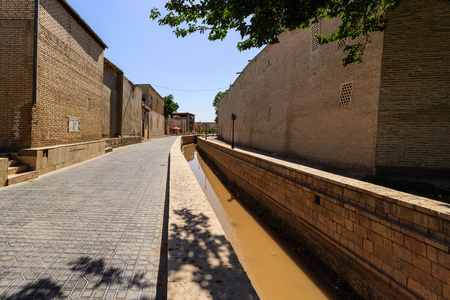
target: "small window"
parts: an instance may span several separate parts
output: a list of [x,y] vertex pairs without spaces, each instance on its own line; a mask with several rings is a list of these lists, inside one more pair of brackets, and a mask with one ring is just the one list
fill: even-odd
[[87,101],[87,108],[89,111],[92,107],[92,100],[88,98]]
[[336,42],[336,50],[340,50],[340,49],[345,47],[346,46],[348,42],[348,38],[346,38],[342,40]]
[[321,204],[320,201],[320,196],[316,195],[314,195],[314,203],[320,205]]
[[353,85],[353,82],[348,82],[350,83],[345,83],[341,85],[340,99],[339,104],[341,106],[349,106],[351,102]]
[[320,21],[318,22],[310,25],[310,37],[311,41],[310,48],[310,52],[312,53],[316,52],[319,48],[320,44],[319,44],[317,39],[315,36],[315,35],[320,34]]
[[80,132],[80,120],[76,118],[69,117],[68,120],[68,132]]

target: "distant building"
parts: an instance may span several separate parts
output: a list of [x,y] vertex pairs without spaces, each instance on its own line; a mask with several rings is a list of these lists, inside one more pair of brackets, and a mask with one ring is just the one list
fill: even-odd
[[208,130],[208,132],[217,132],[218,128],[218,124],[217,124],[214,122],[195,122],[195,130],[197,133],[201,132],[205,132],[205,130]]
[[140,87],[134,84],[125,77],[123,71],[121,70],[106,58],[104,60],[104,75],[103,80],[104,84],[103,97],[103,137],[134,137],[140,141],[142,134],[142,109],[141,105],[142,99],[142,91]]
[[195,131],[195,115],[190,113],[174,113],[173,116],[171,123],[171,128],[177,127],[180,128],[181,133],[188,134],[194,133]]
[[26,148],[33,148],[100,140],[102,136],[102,115],[103,55],[106,45],[65,0],[9,0],[1,1],[0,18],[0,136],[0,150],[15,151]]
[[148,139],[152,137],[164,136],[165,127],[164,110],[164,100],[156,90],[149,84],[137,84],[142,90],[142,128],[143,138]]
[[297,30],[279,35],[280,43],[265,47],[246,67],[220,101],[218,110],[219,135],[231,142],[232,126],[231,114],[236,113],[235,130],[235,144],[316,162],[325,165],[368,174],[406,175],[413,176],[450,176],[450,56],[447,51],[450,44],[450,3],[446,1],[411,0],[402,2],[394,11],[388,13],[388,26],[386,30],[372,35],[372,45],[364,50],[363,63],[342,67],[342,59],[347,55],[342,48],[352,40],[319,45],[314,34],[319,33],[327,35],[338,28],[339,20],[323,20],[306,30]]

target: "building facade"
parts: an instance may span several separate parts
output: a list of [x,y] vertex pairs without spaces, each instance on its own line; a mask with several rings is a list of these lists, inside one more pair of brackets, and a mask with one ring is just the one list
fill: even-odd
[[153,137],[159,137],[164,135],[165,128],[164,109],[164,100],[156,90],[149,84],[137,84],[142,90],[142,138],[149,139]]
[[176,112],[178,113],[174,113],[172,118],[170,127],[173,128],[180,128],[180,133],[187,134],[191,134],[195,132],[195,115],[190,113],[180,113]]
[[206,130],[210,133],[217,133],[218,128],[218,124],[214,122],[195,122],[195,132],[199,133],[202,132],[202,133],[206,131]]
[[104,62],[103,109],[103,128],[102,133],[103,137],[142,137],[142,91],[140,87],[134,84],[124,76],[123,71],[116,66],[105,57]]
[[366,48],[362,64],[343,67],[341,60],[347,55],[342,51],[347,41],[323,45],[318,44],[314,33],[327,34],[337,29],[339,20],[325,20],[307,30],[287,32],[280,36],[280,43],[266,47],[249,63],[221,100],[219,104],[219,134],[226,140],[231,140],[233,122],[230,115],[235,112],[235,140],[236,144],[313,161],[322,164],[367,174],[407,174],[440,176],[450,174],[450,102],[447,97],[450,86],[450,59],[446,45],[450,44],[450,19],[444,17],[450,13],[450,3],[440,0],[434,0],[425,7],[423,0],[407,0],[389,14],[389,26],[384,32],[373,34],[371,47]]
[[0,54],[0,65],[2,77],[0,84],[0,149],[9,151],[32,147],[33,148],[100,140],[102,136],[102,103],[103,55],[106,45],[95,33],[64,0],[19,0],[2,0],[0,14]]

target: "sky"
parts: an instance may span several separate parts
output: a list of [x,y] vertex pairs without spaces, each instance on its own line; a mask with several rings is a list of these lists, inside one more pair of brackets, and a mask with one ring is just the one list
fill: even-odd
[[159,8],[164,13],[165,0],[66,0],[70,4],[103,41],[108,47],[105,51],[105,57],[122,70],[127,78],[135,84],[150,83],[162,97],[173,94],[175,102],[179,104],[178,112],[187,112],[195,114],[196,121],[211,122],[216,118],[212,102],[218,91],[225,91],[239,75],[235,73],[242,71],[248,63],[252,59],[259,53],[261,49],[253,49],[240,52],[236,47],[241,35],[231,31],[224,41],[209,41],[206,34],[191,34],[184,38],[178,38],[172,33],[173,29],[167,26],[159,26],[157,22],[149,18],[150,12],[153,7]]

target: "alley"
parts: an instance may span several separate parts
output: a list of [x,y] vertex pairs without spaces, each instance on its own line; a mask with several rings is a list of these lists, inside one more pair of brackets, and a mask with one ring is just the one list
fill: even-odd
[[0,299],[42,298],[83,299],[101,298],[108,299],[154,299],[159,291],[157,284],[167,179],[169,151],[176,137],[168,137],[117,149],[112,152],[95,159],[56,171],[31,181],[0,189]]

